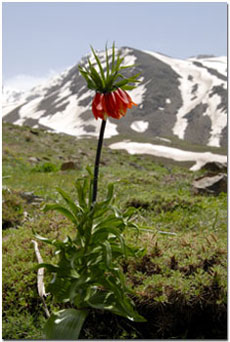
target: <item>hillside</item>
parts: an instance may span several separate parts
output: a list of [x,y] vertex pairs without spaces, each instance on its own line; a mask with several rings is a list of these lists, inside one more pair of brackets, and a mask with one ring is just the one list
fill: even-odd
[[[138,236],[132,231],[125,231],[125,239],[129,245],[147,249],[145,255],[137,259],[121,260],[120,266],[124,273],[126,282],[135,292],[134,300],[138,311],[147,319],[147,323],[136,323],[100,310],[92,310],[85,324],[80,337],[84,339],[205,339],[226,339],[227,329],[227,194],[194,195],[192,181],[204,174],[204,170],[190,171],[187,164],[179,165],[162,158],[156,158],[150,155],[129,155],[126,151],[111,150],[105,141],[102,153],[99,182],[99,201],[105,197],[107,185],[111,182],[115,183],[116,205],[123,211],[131,206],[136,211],[132,221],[144,228]],[[60,187],[76,199],[75,180],[84,177],[87,165],[93,166],[96,150],[95,138],[80,139],[70,135],[49,133],[41,129],[3,123],[3,254],[2,258],[3,268],[3,329],[3,339],[42,339],[42,328],[46,320],[43,305],[37,293],[37,274],[34,267],[37,263],[32,242],[34,239],[33,230],[47,238],[64,240],[67,235],[74,236],[76,230],[62,215],[55,212],[44,213],[42,209],[45,203],[62,202],[55,188]],[[45,262],[56,259],[50,246],[39,242],[39,249]],[[52,296],[47,296],[46,302],[50,310],[57,310],[69,305],[54,302]],[[46,285],[50,277],[45,273]]]
[[[109,119],[106,131],[106,138],[127,136],[137,140],[144,137],[149,141],[156,138],[185,141],[188,145],[193,144],[211,147],[220,147],[227,148],[227,57],[213,57],[203,56],[190,58],[186,60],[175,59],[155,52],[138,50],[133,48],[123,47],[120,51],[125,58],[123,65],[135,64],[136,66],[128,72],[135,73],[141,72],[141,82],[138,87],[129,93],[138,105],[129,112],[123,120]],[[76,64],[52,79],[32,89],[27,93],[22,93],[8,89],[3,90],[3,121],[11,123],[43,128],[52,131],[64,133],[79,137],[86,136],[98,136],[99,123],[94,120],[91,111],[91,104],[94,93],[88,90],[83,79],[80,75]],[[85,56],[79,64],[88,64]],[[99,54],[103,62],[104,54],[102,50]],[[90,55],[91,62],[95,63],[94,57]]]

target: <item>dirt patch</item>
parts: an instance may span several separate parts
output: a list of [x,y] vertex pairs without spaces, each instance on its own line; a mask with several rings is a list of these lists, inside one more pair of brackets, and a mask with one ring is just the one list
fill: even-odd
[[112,339],[137,339],[141,340],[146,339],[222,339],[227,339],[227,310],[225,306],[219,305],[208,305],[204,306],[200,305],[192,306],[187,304],[183,305],[178,305],[175,301],[174,305],[169,304],[155,303],[148,305],[141,303],[134,299],[138,312],[146,318],[147,322],[142,323],[132,322],[127,319],[114,315],[109,312],[103,311],[92,310],[85,323],[81,334],[80,339]]

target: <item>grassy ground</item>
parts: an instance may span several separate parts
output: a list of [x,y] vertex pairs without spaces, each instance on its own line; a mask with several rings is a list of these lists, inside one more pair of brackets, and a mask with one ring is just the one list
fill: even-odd
[[[147,253],[141,260],[123,260],[122,265],[128,283],[136,292],[135,301],[139,311],[148,318],[148,323],[136,325],[128,323],[109,314],[93,311],[82,332],[82,338],[196,338],[226,338],[227,251],[227,195],[222,193],[218,196],[194,196],[192,189],[192,180],[203,172],[191,172],[187,168],[148,156],[130,156],[126,152],[107,149],[108,141],[106,141],[102,153],[99,184],[99,199],[104,197],[109,182],[114,182],[118,206],[123,209],[131,206],[136,208],[135,222],[151,230],[142,232],[138,239],[132,231],[125,234],[128,243],[146,247]],[[73,227],[60,215],[53,213],[43,214],[41,209],[44,203],[61,200],[55,188],[60,187],[74,196],[74,181],[86,173],[85,169],[87,165],[93,166],[97,142],[93,139],[77,139],[71,136],[51,134],[38,130],[4,124],[3,129],[3,254],[3,339],[41,339],[45,317],[42,303],[37,294],[36,281],[36,273],[32,268],[37,263],[31,241],[33,237],[32,228],[43,236],[63,238],[73,232]],[[45,262],[53,255],[50,249],[39,243],[39,248]],[[73,161],[76,169],[61,171],[62,162]],[[50,309],[57,306],[49,296],[46,301]],[[112,330],[111,321],[117,328]]]

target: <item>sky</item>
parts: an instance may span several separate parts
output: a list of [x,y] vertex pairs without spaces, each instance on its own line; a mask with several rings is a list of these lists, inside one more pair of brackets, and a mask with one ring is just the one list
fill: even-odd
[[90,45],[99,50],[103,50],[107,41],[110,47],[114,40],[117,47],[126,46],[142,50],[148,50],[162,53],[177,58],[183,59],[200,54],[210,54],[218,56],[227,55],[227,2],[2,2],[2,49],[3,85],[24,90],[54,75],[79,62],[82,57],[90,51]]

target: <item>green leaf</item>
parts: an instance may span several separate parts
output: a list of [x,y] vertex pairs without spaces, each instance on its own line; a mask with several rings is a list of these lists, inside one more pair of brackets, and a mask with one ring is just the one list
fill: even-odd
[[114,71],[118,72],[120,67],[120,64],[123,62],[124,58],[123,56],[121,59],[120,55],[121,57],[121,52],[119,49],[117,56],[116,66],[114,67]]
[[57,188],[57,190],[68,205],[75,217],[77,218],[78,213],[82,211],[82,209],[74,203],[74,202],[67,193],[62,190],[63,189]]
[[76,225],[78,225],[78,223],[76,219],[70,211],[64,207],[58,204],[47,204],[44,209],[44,212],[46,212],[50,210],[55,210],[61,213],[62,214]]
[[118,88],[123,87],[121,86],[127,85],[130,81],[127,79],[123,79],[125,80],[120,81],[116,83],[115,82],[115,87]]
[[134,64],[133,65],[123,66],[120,67],[120,71],[121,70],[129,68],[138,66],[135,64]]
[[120,232],[117,228],[109,226],[110,227],[106,227],[102,226],[104,227],[100,229],[97,229],[97,230],[93,232],[92,236],[94,243],[96,240],[100,240],[100,236],[101,234],[105,234],[105,232],[107,236],[110,234],[112,234],[117,237],[120,237]]
[[38,234],[33,230],[33,233],[36,239],[37,239],[48,244],[54,245],[53,244],[54,240],[51,240],[47,238],[43,237]]
[[127,90],[127,91],[135,89],[137,86],[124,85],[124,86],[119,87],[123,90]]
[[87,164],[86,169],[91,180],[92,178],[93,180],[93,173],[90,166],[88,165]]
[[135,75],[134,76],[123,80],[116,83],[115,86],[118,87],[118,88],[128,84],[129,83],[136,83],[141,81],[135,79],[140,75],[140,73]]
[[77,67],[79,68],[79,71],[81,74],[85,79],[87,83],[87,86],[91,89],[95,90],[97,89],[97,85],[96,84],[92,78],[88,70],[85,67],[85,71],[81,66]]
[[90,76],[95,83],[97,85],[98,89],[103,89],[104,85],[104,81],[103,80],[100,76],[96,70],[93,66],[88,57],[88,61],[90,70]]
[[92,46],[91,45],[91,49],[98,65],[100,71],[103,81],[105,81],[105,77],[104,72],[99,59],[94,50]]
[[89,280],[91,279],[87,279],[88,277],[88,275],[84,274],[80,276],[80,278],[73,282],[72,283],[70,288],[69,297],[72,303],[73,300],[74,302],[74,297],[75,297],[78,291],[79,287],[82,287],[82,284],[83,286],[84,284],[83,288],[84,287],[88,286],[86,284],[86,280],[90,281]]
[[146,319],[137,313],[133,307],[131,300],[124,293],[124,292],[120,286],[116,283],[115,279],[118,280],[117,276],[116,278],[110,276],[109,278],[103,280],[102,283],[104,283],[107,288],[108,289],[113,290],[110,292],[114,293],[115,298],[114,299],[114,307],[111,311],[119,315],[127,318],[132,321],[144,322],[147,320]]
[[112,292],[103,291],[98,289],[99,290],[95,291],[87,301],[88,304],[92,307],[98,309],[107,310],[112,311],[112,310],[114,307],[114,296],[112,293]]
[[58,312],[52,314],[48,320],[45,326],[45,335],[46,339],[61,340],[76,340],[79,336],[83,325],[88,314],[88,310],[65,309]]
[[132,304],[131,303],[130,299],[126,296],[127,297],[124,297],[123,301],[119,303],[124,311],[125,311],[125,317],[132,321],[141,322],[146,322],[146,319],[142,316],[134,309]]
[[102,216],[104,217],[109,210],[110,208],[108,206],[104,206],[104,205],[97,202],[94,205],[94,216],[93,214],[94,222],[95,224],[101,222],[101,220],[100,222]]
[[86,205],[87,200],[86,202],[86,200],[88,192],[89,186],[89,182],[88,178],[85,178],[83,182],[82,189],[83,197]]
[[87,267],[90,267],[98,265],[100,263],[99,267],[100,266],[101,268],[103,260],[103,256],[101,253],[101,255],[97,253],[90,255],[90,257],[88,259],[87,263]]
[[108,211],[110,208],[108,206],[110,202],[111,202],[113,198],[114,188],[114,184],[112,183],[111,182],[108,186],[107,195],[105,200],[99,203],[97,202],[95,203],[95,207],[94,218],[99,216],[98,214],[101,209]]
[[75,182],[75,186],[77,190],[78,196],[78,201],[80,205],[82,208],[86,208],[87,207],[86,198],[85,199],[86,195],[86,190],[85,185],[86,187],[85,182],[82,187],[81,180],[79,180]]
[[112,199],[114,191],[114,184],[112,183],[111,182],[108,186],[107,198],[106,199],[103,203],[106,204],[108,204]]
[[86,68],[84,71],[83,66],[82,68],[79,64],[78,69],[81,74],[86,80],[87,82],[89,79],[90,75],[88,71],[87,70]]
[[109,76],[109,59],[108,54],[107,43],[106,46],[106,50],[105,48],[106,54],[106,82]]
[[124,224],[122,220],[121,219],[114,216],[115,215],[111,215],[107,217],[102,221],[100,222],[94,227],[94,230],[95,232],[101,229],[102,228],[107,228],[111,227],[115,228],[116,227],[120,233],[120,227],[122,229]]
[[136,208],[132,207],[130,207],[124,212],[123,216],[128,218],[129,219],[135,214],[136,214],[137,211]]
[[114,72],[115,60],[115,44],[113,41],[112,52],[112,68],[111,66],[112,70],[112,74]]
[[103,244],[104,251],[106,260],[106,264],[108,268],[110,268],[112,261],[112,252],[110,244],[108,241],[105,241]]
[[50,272],[57,273],[59,269],[59,267],[55,265],[44,263],[40,263],[38,264],[33,268],[36,270],[40,269],[41,268],[45,268]]

